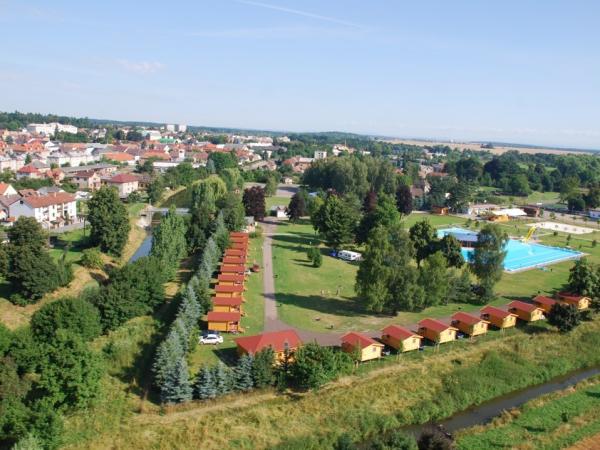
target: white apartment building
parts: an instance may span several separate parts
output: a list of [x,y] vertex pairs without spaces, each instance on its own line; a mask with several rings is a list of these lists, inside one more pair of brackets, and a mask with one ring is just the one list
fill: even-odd
[[186,132],[187,130],[187,125],[183,124],[179,124],[178,126],[177,124],[177,131],[180,132]]
[[49,229],[58,227],[66,224],[75,222],[77,218],[76,200],[74,195],[64,192],[57,192],[44,195],[35,195],[23,197],[19,200],[9,206],[9,211],[10,217],[17,218],[21,216],[34,217],[44,228]]
[[78,132],[78,128],[72,125],[67,125],[54,122],[55,123],[29,124],[27,126],[27,132],[34,134],[42,134],[48,136],[53,135],[58,128],[58,132],[64,132],[72,134],[76,134]]
[[176,128],[176,125],[172,124],[166,124],[165,127],[166,131],[171,132],[175,132]]
[[327,157],[327,151],[315,151],[314,154],[314,159],[317,160],[322,159],[326,159]]

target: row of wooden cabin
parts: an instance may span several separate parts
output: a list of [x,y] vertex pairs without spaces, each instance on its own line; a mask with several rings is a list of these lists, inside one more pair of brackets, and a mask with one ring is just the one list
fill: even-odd
[[245,301],[243,296],[246,277],[246,266],[249,240],[247,233],[239,232],[231,232],[229,238],[230,243],[223,256],[216,284],[214,288],[215,295],[212,299],[212,311],[207,313],[208,330],[223,332],[242,332],[241,318],[244,314],[243,305]]
[[[428,318],[421,320],[418,324],[418,331],[414,332],[408,328],[397,325],[390,325],[384,328],[379,341],[362,333],[350,332],[341,337],[341,349],[356,356],[357,360],[362,362],[380,358],[386,345],[401,353],[420,349],[422,345],[422,340],[426,339],[436,344],[440,344],[456,340],[458,331],[471,337],[486,334],[490,324],[502,330],[516,326],[517,319],[529,322],[544,319],[544,313],[549,311],[553,304],[557,302],[574,305],[580,309],[588,309],[590,300],[588,297],[565,293],[559,293],[556,299],[538,296],[533,299],[533,304],[515,300],[502,308],[489,305],[481,309],[479,315],[463,312],[453,314],[449,323],[440,320]],[[286,356],[290,357],[303,344],[295,330],[283,330],[235,339],[239,354],[254,354],[268,347],[274,350],[277,363],[281,362]]]

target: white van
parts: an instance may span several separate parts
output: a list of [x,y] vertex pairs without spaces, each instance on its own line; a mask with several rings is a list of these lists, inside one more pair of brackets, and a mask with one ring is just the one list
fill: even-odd
[[337,256],[341,259],[348,261],[356,261],[360,260],[362,255],[360,253],[346,250],[342,250],[338,252]]

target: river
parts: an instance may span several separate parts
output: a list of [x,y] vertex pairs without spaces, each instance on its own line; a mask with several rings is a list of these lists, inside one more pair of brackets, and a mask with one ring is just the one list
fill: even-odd
[[151,250],[152,246],[152,235],[150,231],[149,231],[147,236],[132,256],[129,261],[130,263],[135,261],[143,257],[148,256]]

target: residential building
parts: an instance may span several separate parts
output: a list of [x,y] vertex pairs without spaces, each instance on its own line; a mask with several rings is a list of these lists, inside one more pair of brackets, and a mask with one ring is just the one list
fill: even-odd
[[508,304],[508,311],[514,314],[520,319],[529,322],[540,320],[544,319],[544,313],[542,309],[535,305],[530,303],[526,303],[521,301],[513,301]]
[[253,355],[268,348],[272,349],[275,355],[275,364],[279,364],[287,360],[293,359],[293,355],[297,349],[301,347],[302,342],[299,336],[295,330],[286,330],[271,332],[267,332],[252,336],[246,336],[235,339],[239,356],[246,354]]
[[396,325],[389,325],[382,330],[382,334],[381,341],[385,344],[395,349],[400,352],[405,352],[419,349],[420,348],[423,337],[406,328]]
[[488,326],[489,322],[477,316],[464,312],[457,312],[451,316],[452,320],[452,326],[456,327],[463,333],[473,337],[474,336],[485,334],[488,330]]
[[94,191],[100,188],[102,180],[99,174],[91,170],[86,171],[81,171],[68,174],[66,178],[72,183],[76,185],[80,189],[85,189],[89,190]]
[[211,311],[207,313],[208,330],[212,331],[231,332],[239,332],[243,331],[240,324],[241,320],[241,314],[238,312],[223,312]]
[[22,167],[17,171],[16,176],[17,180],[26,179],[24,178],[31,179],[38,179],[43,178],[43,173],[32,164],[29,164]]
[[532,299],[533,304],[537,306],[542,309],[545,313],[549,313],[552,308],[558,301],[552,298],[540,295],[538,295]]
[[0,196],[4,196],[17,195],[17,191],[13,188],[13,186],[7,183],[0,183]]
[[42,134],[48,136],[53,135],[56,131],[68,133],[73,134],[77,134],[78,128],[72,125],[62,124],[54,122],[52,123],[47,123],[37,124],[33,123],[27,125],[27,131],[32,134]]
[[580,295],[573,294],[565,292],[559,292],[558,297],[560,301],[566,304],[573,305],[577,307],[577,309],[582,310],[586,309],[590,306],[591,300],[589,297]]
[[323,150],[318,150],[314,152],[314,160],[325,159],[327,158],[327,151]]
[[212,310],[218,312],[235,312],[239,313],[243,315],[243,306],[242,308],[243,300],[241,297],[212,297]]
[[480,314],[481,318],[488,321],[493,325],[498,328],[503,330],[504,329],[514,327],[516,324],[517,315],[506,310],[494,306],[488,305],[481,309]]
[[426,318],[419,322],[418,334],[437,344],[448,342],[456,339],[457,328],[435,319]]
[[109,186],[116,187],[118,191],[120,198],[125,198],[129,196],[132,192],[136,192],[139,188],[138,178],[135,175],[122,173],[114,176],[104,182]]
[[9,206],[10,217],[18,218],[22,216],[33,217],[46,229],[51,229],[75,222],[77,219],[77,212],[75,195],[64,192],[59,192],[46,195],[30,195],[22,198]]
[[355,355],[358,361],[362,362],[380,358],[382,355],[382,351],[385,345],[364,334],[356,332],[349,332],[341,337],[341,345],[342,351]]

